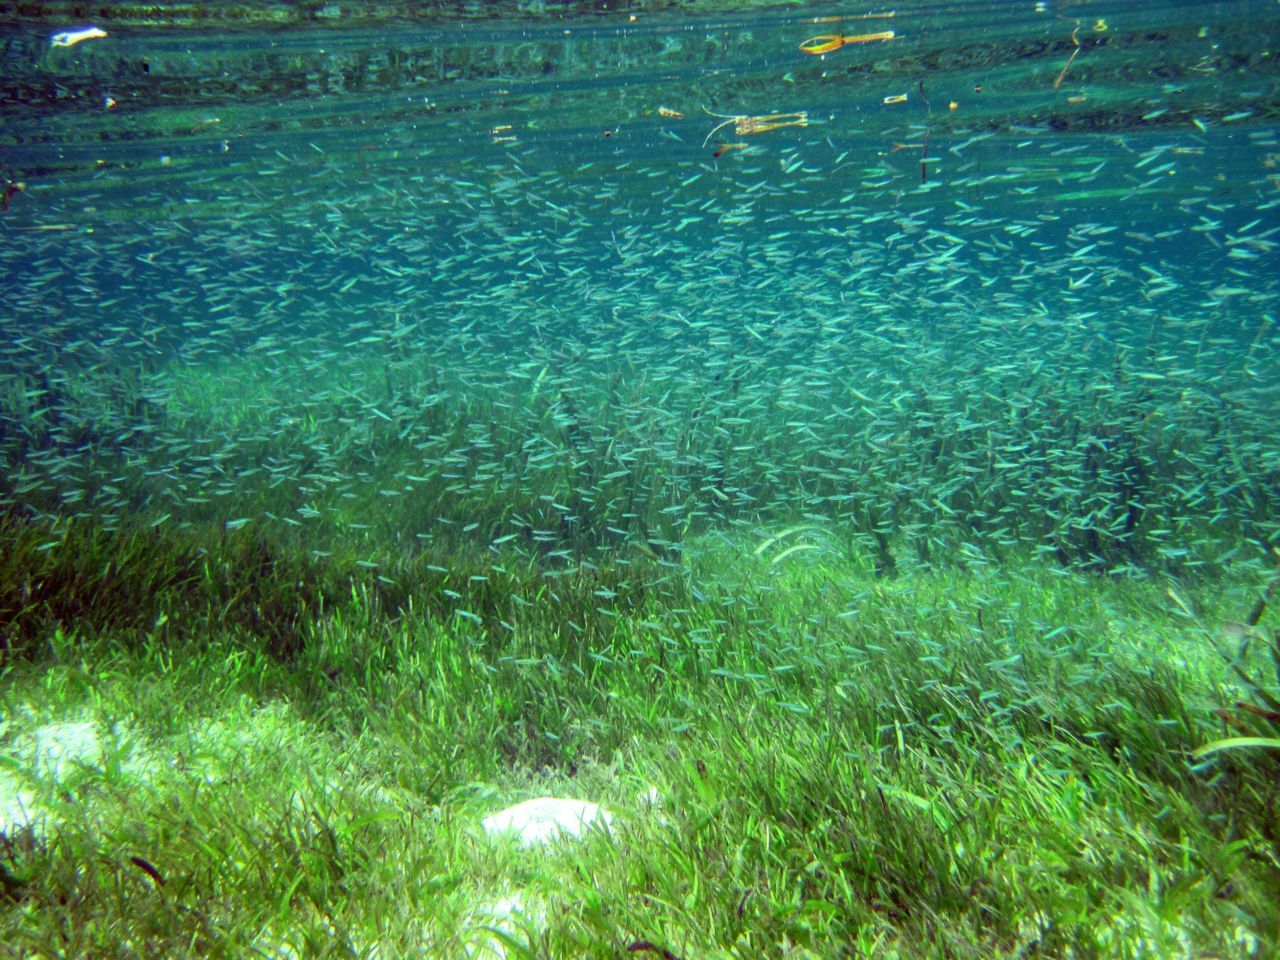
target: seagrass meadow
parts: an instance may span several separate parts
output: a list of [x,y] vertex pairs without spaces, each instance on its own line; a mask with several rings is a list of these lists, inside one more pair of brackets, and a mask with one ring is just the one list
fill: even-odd
[[[1275,3],[918,2],[905,7],[696,1],[215,3],[0,3],[0,958],[709,958],[1264,960],[1280,955],[1280,70]],[[580,801],[594,813],[540,845],[492,829],[496,813],[537,797]]]

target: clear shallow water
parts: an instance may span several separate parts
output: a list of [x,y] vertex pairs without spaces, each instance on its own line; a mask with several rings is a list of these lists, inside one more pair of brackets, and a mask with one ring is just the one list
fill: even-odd
[[[524,162],[536,176],[590,161],[676,166],[710,160],[702,138],[714,125],[703,109],[726,115],[805,111],[811,125],[752,143],[775,157],[790,149],[851,151],[854,175],[885,151],[908,178],[896,188],[911,193],[916,151],[892,146],[931,136],[927,158],[938,179],[958,180],[966,162],[1012,166],[1035,184],[1042,173],[1086,175],[1088,157],[1035,162],[1012,152],[1029,135],[1051,156],[1071,145],[1105,160],[1121,136],[1144,140],[1180,132],[1214,158],[1185,172],[1234,174],[1247,183],[1251,157],[1237,155],[1260,125],[1274,119],[1274,67],[1268,49],[1275,11],[1263,3],[1150,5],[1119,15],[1100,4],[928,4],[850,17],[829,4],[782,12],[767,9],[709,15],[682,9],[610,13],[572,12],[513,20],[442,15],[415,19],[344,14],[338,4],[311,17],[283,15],[289,8],[196,7],[202,16],[126,16],[101,19],[111,36],[61,48],[49,45],[48,36],[72,24],[54,15],[10,22],[5,43],[6,163],[16,172],[44,168],[73,190],[88,173],[147,192],[128,171],[171,160],[164,180],[204,200],[213,182],[288,167],[297,174],[337,176],[360,199],[379,175],[394,189],[430,160],[432,166]],[[807,56],[798,44],[817,35],[867,36],[888,31],[891,41],[850,44],[823,56]],[[983,133],[997,141],[955,155],[949,151]],[[858,181],[830,165],[823,170],[839,190]],[[657,115],[663,106],[686,114],[683,122]]]
[[[5,502],[21,515],[321,529],[386,545],[447,536],[574,557],[656,546],[663,558],[691,533],[810,519],[859,542],[883,573],[909,563],[1038,554],[1064,565],[1132,571],[1258,555],[1277,534],[1276,210],[1280,197],[1274,4],[1152,4],[1130,14],[1102,4],[919,4],[860,19],[833,5],[778,9],[675,4],[614,10],[496,5],[409,19],[400,7],[324,8],[201,6],[120,9],[95,21],[109,36],[55,48],[49,35],[82,25],[54,3],[5,21],[0,173],[16,185],[2,219]],[[811,56],[799,46],[817,35],[857,36],[894,33]]]

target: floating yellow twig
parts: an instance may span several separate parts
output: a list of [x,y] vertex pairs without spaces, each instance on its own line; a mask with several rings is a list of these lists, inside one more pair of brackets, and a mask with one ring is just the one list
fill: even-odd
[[894,39],[897,34],[892,30],[858,35],[826,34],[813,37],[801,43],[798,48],[803,52],[810,55],[819,55],[831,52],[847,45],[885,41]]
[[1053,89],[1059,90],[1072,63],[1080,51],[1080,44],[1077,37],[1079,27],[1072,31],[1071,37],[1074,47],[1069,57],[1053,84]]
[[724,115],[713,113],[704,107],[702,109],[710,116],[723,119],[723,122],[715,126],[704,139],[704,147],[719,130],[731,123],[734,124],[735,135],[742,136],[766,132],[786,127],[799,126],[808,126],[807,112],[780,113],[756,116],[746,115]]

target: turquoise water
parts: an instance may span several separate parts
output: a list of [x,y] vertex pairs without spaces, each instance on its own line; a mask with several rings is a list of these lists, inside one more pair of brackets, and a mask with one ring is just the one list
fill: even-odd
[[[45,521],[270,531],[320,553],[355,542],[371,561],[427,543],[530,552],[565,565],[640,554],[673,564],[694,535],[746,536],[800,522],[887,574],[913,566],[1024,561],[1129,574],[1210,570],[1265,556],[1280,533],[1276,250],[1280,177],[1275,49],[1280,7],[1243,4],[924,4],[854,13],[846,6],[494,4],[410,17],[402,5],[100,7],[98,20],[71,20],[68,4],[38,4],[3,22],[0,172],[11,187],[0,226],[2,506],[12,515]],[[50,36],[93,25],[107,35],[56,46]]]

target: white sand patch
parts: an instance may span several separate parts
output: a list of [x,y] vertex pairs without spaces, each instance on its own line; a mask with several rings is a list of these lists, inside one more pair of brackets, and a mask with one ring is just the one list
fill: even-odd
[[70,772],[82,766],[100,766],[103,754],[102,746],[96,726],[91,721],[57,722],[43,725],[18,740],[17,746],[24,755],[25,765],[35,777],[61,781]]
[[522,845],[529,846],[545,844],[560,837],[579,838],[587,828],[596,824],[608,830],[614,816],[598,804],[581,800],[549,797],[542,797],[515,804],[485,818],[481,824],[488,835],[514,834]]
[[82,766],[99,767],[102,761],[103,751],[96,725],[86,721],[63,721],[45,724],[15,736],[5,748],[3,756],[5,762],[0,770],[0,833],[10,834],[26,827],[44,831],[48,814],[39,806],[36,788],[41,781],[59,782]]
[[10,835],[28,826],[36,827],[37,812],[34,793],[23,786],[20,777],[7,770],[0,770],[0,834]]
[[524,892],[512,892],[478,905],[469,914],[469,935],[466,947],[467,956],[479,960],[505,960],[509,954],[508,940],[528,946],[531,933],[541,928],[545,922],[547,907]]

